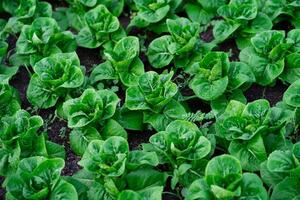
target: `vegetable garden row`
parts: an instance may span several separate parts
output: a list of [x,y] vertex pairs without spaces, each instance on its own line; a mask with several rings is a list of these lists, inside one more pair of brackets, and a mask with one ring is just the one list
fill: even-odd
[[0,173],[2,185],[0,199],[15,200],[47,200],[217,200],[300,200],[300,145],[298,128],[300,121],[300,0],[64,0],[41,1],[37,0],[0,0]]

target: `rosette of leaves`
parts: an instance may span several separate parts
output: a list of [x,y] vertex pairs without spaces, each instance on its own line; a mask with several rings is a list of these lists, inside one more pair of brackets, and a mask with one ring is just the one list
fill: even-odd
[[109,80],[113,80],[120,79],[122,83],[126,86],[136,85],[138,81],[139,76],[144,73],[144,67],[143,63],[139,57],[139,53],[140,47],[138,38],[133,36],[129,36],[123,38],[117,42],[113,49],[105,51],[105,56],[107,59],[107,61],[95,67],[91,74],[90,79],[91,83],[93,84],[100,81]]
[[68,126],[71,128],[80,128],[89,125],[95,124],[96,127],[97,123],[99,125],[107,119],[111,118],[114,114],[119,100],[118,96],[113,92],[108,90],[101,90],[97,91],[93,89],[86,89],[80,97],[73,99],[69,99],[68,101],[64,102],[63,106],[64,112],[67,117],[68,121]]
[[204,177],[193,182],[189,188],[186,195],[186,200],[205,199],[209,200],[222,199],[250,199],[252,198],[257,199],[268,200],[268,194],[260,178],[256,174],[252,173],[243,173],[242,168],[240,163],[237,159],[232,156],[224,154],[224,155],[213,157],[208,163],[206,167]]
[[39,155],[50,157],[56,156],[64,158],[65,155],[63,147],[51,142],[46,140],[46,136],[43,134],[38,134],[38,130],[43,126],[43,119],[39,116],[31,116],[27,111],[19,109],[14,115],[10,116],[5,116],[1,118],[0,125],[0,164],[0,175],[7,175],[13,172],[16,168],[20,159],[30,156]]
[[272,21],[267,15],[260,11],[258,1],[256,0],[230,0],[229,4],[219,7],[217,11],[219,15],[223,17],[223,20],[219,20],[214,26],[213,30],[213,34],[216,42],[221,42],[225,40],[231,36],[237,36],[236,41],[239,48],[242,49],[248,46],[250,38],[255,35],[255,34],[265,30],[270,30],[272,27]]
[[[196,125],[190,122],[182,120],[175,120],[166,127],[165,131],[161,131],[151,136],[149,140],[151,142],[148,144],[143,144],[143,149],[150,152],[156,152],[159,158],[161,164],[166,164],[170,166],[171,173],[173,173],[171,184],[173,190],[178,183],[185,187],[189,186],[192,181],[202,177],[201,174],[203,174],[204,168],[207,162],[207,159],[213,151],[213,147],[211,143],[198,128]],[[210,139],[215,140],[211,136]]]
[[159,130],[165,130],[165,128],[171,121],[175,119],[179,119],[186,113],[184,108],[174,97],[178,91],[177,85],[171,81],[172,75],[173,77],[173,72],[166,74],[160,74],[160,75],[153,71],[149,71],[139,77],[138,85],[129,87],[126,92],[125,106],[130,110],[140,111],[143,112],[143,119],[144,123],[149,123],[154,129]]
[[167,19],[166,24],[167,22],[168,31],[171,35],[165,35],[155,39],[150,44],[147,51],[147,55],[150,63],[153,67],[158,68],[162,68],[168,65],[173,61],[176,67],[184,67],[184,63],[187,61],[189,54],[192,54],[196,47],[196,45],[199,39],[200,25],[196,22],[192,22],[186,18],[179,18],[175,19]]
[[273,152],[269,155],[268,160],[264,162],[261,166],[261,171],[260,169],[261,176],[263,180],[268,186],[274,188],[270,199],[272,200],[289,199],[300,198],[300,193],[298,189],[300,185],[300,180],[299,182],[300,175],[299,173],[300,167],[299,163],[300,159],[300,144],[299,142],[291,146],[287,146],[286,149],[281,150],[277,150]]
[[299,1],[295,0],[288,0],[284,1],[280,0],[281,1],[273,0],[265,0],[263,8],[263,12],[265,13],[272,19],[274,23],[278,23],[282,21],[288,20],[292,23],[294,27],[299,28],[300,28],[300,23],[299,19],[300,13],[299,9],[300,5]]
[[2,2],[2,6],[3,10],[9,13],[13,16],[15,17],[19,17],[21,19],[33,18],[45,16],[43,17],[51,17],[52,13],[52,7],[50,3],[44,1],[30,0],[3,0]]
[[10,58],[10,62],[14,65],[18,66],[22,65],[26,66],[34,66],[37,62],[43,58],[51,55],[57,53],[62,53],[73,52],[76,48],[76,43],[75,38],[71,32],[67,31],[62,32],[59,27],[57,23],[53,18],[44,17],[40,17],[35,19],[31,25],[24,25],[21,32],[16,44],[16,53]]
[[228,148],[229,153],[239,159],[243,168],[244,169],[250,171],[256,171],[260,169],[259,165],[267,159],[267,154],[272,152],[276,148],[280,148],[287,144],[283,135],[280,134],[281,130],[290,119],[289,112],[285,112],[284,109],[276,108],[270,108],[269,102],[266,100],[260,99],[244,105],[243,103],[234,100],[230,101],[225,111],[217,120],[215,128],[218,138],[225,143],[224,148]]
[[126,35],[120,25],[118,18],[111,14],[107,8],[103,5],[98,5],[98,6],[86,12],[84,18],[87,25],[81,29],[78,34],[76,39],[79,46],[87,48],[96,48],[101,46],[106,43],[110,43],[113,41],[117,41]]
[[20,98],[18,93],[17,90],[7,84],[0,84],[0,118],[6,115],[12,115],[21,108],[20,103]]
[[263,134],[265,134],[268,129],[268,126],[264,124],[264,122],[270,109],[268,101],[264,100],[257,100],[246,105],[240,102],[232,100],[229,103],[225,111],[219,118],[216,125],[216,129],[217,135],[221,138],[225,139],[228,143],[227,147],[230,154],[236,157],[240,160],[243,169],[250,171],[255,171],[259,170],[259,165],[267,159],[267,154],[266,149],[263,138]]
[[122,13],[124,5],[124,0],[78,0],[80,1],[74,0],[67,0],[67,3],[69,3],[69,5],[67,9],[63,11],[63,13],[66,17],[66,18],[62,20],[68,21],[66,23],[71,27],[79,31],[83,28],[86,24],[84,17],[84,14],[90,10],[98,6],[98,5],[102,5],[106,6],[109,11],[115,16],[119,16]]
[[[122,200],[131,199],[132,197],[141,198],[148,200],[152,200],[161,199],[164,184],[168,176],[164,173],[159,172],[151,168],[158,165],[158,160],[157,155],[153,152],[147,152],[139,150],[129,151],[129,146],[127,140],[122,137],[116,136],[112,136],[105,140],[92,140],[88,146],[82,158],[78,164],[84,168],[72,177],[74,179],[80,181],[83,185],[77,189],[85,191],[84,197],[90,199],[95,199]],[[93,183],[87,188],[88,181],[85,183],[81,177],[85,177]]]
[[217,16],[217,12],[218,8],[224,5],[229,1],[227,0],[212,0],[214,1],[208,0],[195,0],[184,5],[184,8],[188,16],[192,21],[197,22],[200,24],[201,28],[201,32],[205,31],[207,28],[211,23],[213,18]]
[[104,141],[102,140],[92,140],[88,146],[82,158],[79,162],[80,166],[84,167],[85,170],[90,171],[96,173],[100,175],[112,177],[118,177],[125,173],[125,168],[128,157],[129,149],[128,143],[127,143],[126,139],[117,136],[113,136]]
[[261,85],[265,86],[273,84],[279,76],[284,82],[291,83],[299,79],[298,64],[300,58],[299,49],[299,38],[300,32],[297,28],[288,32],[286,39],[283,31],[270,30],[272,31],[266,31],[256,34],[251,40],[251,46],[244,49],[240,52],[240,60],[248,64],[251,68],[256,78],[256,82]]
[[228,73],[230,65],[229,59],[227,54],[223,52],[211,52],[206,54],[200,62],[197,62],[192,65],[192,69],[190,73],[195,75],[190,82],[189,86],[199,98],[208,101],[214,100],[220,96],[225,92],[228,85]]
[[63,110],[68,122],[68,127],[73,128],[72,132],[70,134],[70,141],[71,147],[77,155],[82,155],[88,144],[92,140],[99,139],[103,138],[103,139],[107,138],[111,136],[119,136],[127,138],[127,134],[123,127],[116,121],[112,117],[114,116],[119,99],[117,95],[113,92],[109,90],[95,90],[90,88],[85,90],[81,96],[77,98],[67,100],[63,105]]
[[60,158],[53,158],[49,159],[44,157],[37,156],[33,157],[26,158],[21,161],[15,174],[7,178],[6,187],[7,191],[6,198],[9,199],[48,199],[52,200],[56,199],[77,200],[78,198],[77,193],[73,185],[64,180],[61,176],[61,172],[64,167],[64,160]]
[[9,19],[7,23],[1,32],[6,34],[7,37],[9,33],[10,34],[16,34],[20,32],[23,26],[27,24],[27,25],[31,24],[33,20],[39,17],[52,17],[52,7],[50,3],[44,1],[32,0],[3,0],[1,4],[2,4],[3,10],[13,16],[9,18]]
[[77,55],[74,51],[73,53],[57,53],[43,59],[36,63],[33,69],[35,73],[32,75],[27,91],[27,97],[30,103],[40,108],[48,108],[54,106],[60,98],[64,98],[68,92],[72,89],[80,87],[84,81],[84,75],[83,70],[80,66],[80,62]]
[[130,22],[129,27],[134,26],[141,28],[147,28],[154,31],[159,33],[167,31],[166,30],[165,23],[166,18],[172,18],[176,17],[175,12],[176,14],[176,9],[179,8],[179,7],[182,2],[182,0],[133,0],[135,4],[134,8],[135,8],[137,13],[135,14]]

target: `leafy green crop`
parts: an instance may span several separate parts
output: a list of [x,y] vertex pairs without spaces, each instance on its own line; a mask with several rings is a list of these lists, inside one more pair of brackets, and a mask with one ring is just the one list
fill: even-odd
[[11,63],[18,66],[22,65],[29,66],[33,66],[40,60],[45,57],[49,56],[53,54],[58,53],[72,52],[76,47],[76,42],[74,37],[72,33],[68,31],[62,32],[59,27],[57,23],[53,18],[44,17],[40,17],[35,19],[31,25],[27,25],[23,26],[21,33],[16,44],[16,53],[11,58]]
[[34,105],[41,108],[48,108],[54,106],[57,102],[60,97],[65,97],[66,92],[71,89],[76,88],[82,85],[84,80],[84,75],[83,70],[80,66],[80,62],[78,57],[76,53],[58,53],[45,58],[36,63],[33,69],[35,73],[31,78],[27,91],[27,96],[29,101]]
[[164,130],[167,125],[174,119],[180,119],[185,112],[184,107],[177,101],[174,98],[178,91],[176,84],[171,81],[173,73],[159,75],[155,72],[151,71],[141,75],[138,81],[138,85],[129,87],[126,91],[126,100],[125,104],[127,108],[131,110],[142,111],[143,113],[143,121],[146,123],[150,123],[153,128],[157,130]]
[[74,0],[65,0],[69,3],[69,7],[58,10],[57,11],[57,17],[61,22],[62,20],[66,29],[69,26],[79,31],[86,25],[85,17],[84,16],[86,12],[98,6],[99,5],[104,5],[113,15],[118,16],[120,15],[123,10],[125,0],[78,0],[80,1]]
[[86,89],[80,97],[75,99],[71,99],[65,102],[63,106],[64,112],[68,119],[68,126],[71,128],[78,128],[86,126],[92,124],[101,124],[101,122],[112,117],[116,109],[116,105],[118,104],[119,100],[116,94],[108,90],[104,90],[96,91],[92,89]]
[[295,29],[288,32],[286,39],[284,31],[279,31],[273,30],[261,32],[254,36],[251,40],[251,46],[246,48],[241,51],[240,56],[241,61],[246,62],[251,67],[254,74],[256,78],[257,83],[261,85],[268,85],[273,84],[278,77],[285,81],[289,83],[293,83],[294,81],[299,79],[298,70],[298,61],[300,57],[299,50],[299,36],[300,30]]
[[168,65],[173,61],[176,67],[184,67],[181,62],[184,62],[186,58],[196,47],[198,37],[200,30],[199,24],[195,22],[191,22],[189,19],[183,18],[178,18],[174,20],[170,19],[166,20],[168,31],[171,35],[166,35],[158,38],[152,41],[149,46],[147,54],[151,65],[156,68],[160,68],[164,67]]
[[6,38],[10,34],[15,34],[19,33],[24,25],[28,25],[32,23],[36,18],[43,17],[51,17],[52,15],[52,7],[50,3],[44,1],[32,0],[3,0],[0,4],[1,5],[2,3],[2,6],[3,10],[10,14],[12,16],[0,32],[0,36],[1,35]]
[[259,9],[259,5],[257,0],[230,0],[229,4],[221,6],[217,10],[218,14],[224,18],[224,19],[217,22],[214,27],[213,32],[214,37],[216,42],[221,42],[228,38],[228,37],[233,36],[237,38],[236,41],[239,48],[243,48],[249,46],[249,39],[254,35],[262,31],[268,30],[272,28],[272,22],[270,18]]
[[[260,169],[259,165],[267,159],[267,153],[272,151],[272,146],[265,146],[273,140],[272,134],[278,134],[278,133],[290,119],[289,115],[279,108],[271,108],[268,101],[261,99],[247,104],[247,105],[237,101],[230,101],[224,113],[218,118],[216,125],[216,135],[226,141],[226,146],[229,152],[240,160],[243,169],[250,171],[256,171]],[[285,142],[284,137],[280,138],[280,133],[273,145],[276,143],[276,147],[285,146]],[[251,160],[251,162],[247,161]]]
[[[89,144],[82,158],[78,164],[84,168],[80,171],[73,178],[78,181],[82,176],[89,178],[87,182],[80,186],[84,191],[86,198],[93,199],[101,197],[102,198],[111,200],[116,199],[121,200],[125,200],[132,195],[138,198],[145,198],[151,200],[161,199],[160,197],[163,189],[162,185],[166,182],[167,174],[159,172],[151,168],[158,165],[158,158],[154,152],[146,152],[139,150],[130,151],[127,141],[123,137],[113,136],[105,140],[92,140]],[[87,187],[88,182],[92,183],[91,187]]]
[[206,167],[204,177],[192,183],[187,193],[186,200],[201,199],[246,199],[251,198],[267,200],[268,198],[267,192],[263,186],[263,184],[259,177],[255,174],[251,173],[243,173],[240,162],[232,156],[226,155],[227,154],[215,157],[209,161]]
[[43,125],[43,119],[39,116],[30,116],[30,114],[24,110],[20,109],[14,115],[10,116],[5,116],[1,118],[0,127],[0,153],[1,157],[0,174],[6,176],[11,174],[15,171],[18,166],[20,160],[27,157],[32,156],[37,156],[37,155],[49,157],[65,157],[64,149],[59,145],[50,141],[47,141],[46,135],[42,133],[38,135],[38,131]]
[[74,200],[78,199],[76,190],[71,184],[63,180],[60,176],[62,170],[64,166],[64,160],[60,158],[55,158],[49,159],[42,157],[36,156],[38,157],[32,157],[26,158],[21,161],[17,170],[16,174],[10,176],[6,183],[8,192],[6,196],[7,199],[45,199],[49,199],[53,200],[58,198]]
[[300,0],[64,0],[0,0],[0,199],[13,200],[69,200],[272,200],[297,200],[300,196]]
[[134,1],[137,12],[130,22],[129,27],[134,26],[136,26],[142,28],[146,27],[147,28],[152,29],[156,32],[160,33],[161,32],[165,32],[166,28],[165,24],[167,15],[171,18],[175,17],[176,10],[180,5],[182,1],[183,0],[132,0]]
[[137,37],[129,36],[128,37],[124,37],[116,43],[114,47],[110,50],[104,52],[107,61],[101,64],[94,68],[91,74],[90,79],[92,84],[106,80],[115,80],[120,79],[122,83],[126,86],[137,85],[138,80],[139,76],[144,73],[144,67],[143,63],[139,57],[139,52],[140,48],[139,45],[139,41]]
[[299,9],[299,5],[300,7],[299,1],[295,0],[280,1],[274,0],[266,0],[263,7],[263,12],[265,12],[273,21],[277,23],[285,19],[280,15],[286,15],[287,17],[290,21],[296,28],[300,28],[299,19],[299,13],[300,15]]
[[160,164],[167,164],[171,166],[171,173],[173,173],[171,184],[173,190],[178,183],[184,186],[188,186],[193,180],[200,178],[204,170],[203,166],[207,163],[207,159],[213,151],[211,141],[214,142],[214,138],[211,134],[209,139],[207,139],[202,131],[193,123],[181,120],[176,120],[167,125],[166,130],[157,133],[151,136],[149,140],[150,144],[143,144],[143,149],[150,152],[155,151],[158,156]]
[[96,7],[85,13],[84,18],[87,25],[81,29],[78,34],[76,38],[78,45],[83,47],[90,48],[96,48],[107,43],[111,42],[111,40],[117,40],[125,36],[125,34],[120,26],[119,22],[117,17],[113,16],[104,5],[100,5]]
[[111,136],[119,136],[127,138],[127,134],[123,127],[116,121],[112,117],[114,116],[117,105],[120,102],[116,94],[108,90],[102,90],[96,91],[93,89],[86,89],[80,97],[74,99],[70,99],[63,104],[63,110],[66,117],[68,121],[68,127],[74,128],[70,135],[70,139],[71,147],[76,154],[82,155],[87,147],[90,141],[103,138],[107,138]]

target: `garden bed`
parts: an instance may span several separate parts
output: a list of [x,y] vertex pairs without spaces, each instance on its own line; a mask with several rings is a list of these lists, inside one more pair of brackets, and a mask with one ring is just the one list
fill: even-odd
[[[38,115],[42,117],[45,125],[40,129],[48,133],[48,140],[63,146],[65,150],[65,166],[62,171],[62,176],[71,176],[83,168],[77,164],[82,158],[73,152],[70,146],[69,134],[73,130],[68,127],[68,121],[64,119],[57,117],[56,112],[56,107],[47,108],[45,109],[34,106],[29,102],[26,93],[30,79],[30,73],[34,73],[32,69],[27,69],[21,66],[18,71],[8,83],[20,93],[21,108],[27,111],[32,115]],[[254,82],[244,93],[248,103],[260,99],[267,99],[271,107],[275,107],[277,103],[283,101],[283,96],[290,84],[283,84],[281,80],[277,79],[274,83],[267,86]],[[104,50],[99,47],[91,49],[92,48],[77,47],[76,52],[80,60],[80,64],[86,68],[85,76],[89,76],[96,66],[104,62],[99,52]],[[138,150],[142,149],[141,144],[149,142],[149,138],[158,132],[152,128],[141,130],[127,130],[129,150]],[[219,43],[212,51],[228,52],[230,62],[239,61],[240,50],[238,48],[234,38],[229,38],[224,41]],[[211,112],[211,106],[209,101],[199,98],[192,98],[184,102],[191,113],[196,113],[200,111],[203,113],[207,113]],[[142,28],[134,28],[127,34],[131,36],[136,36],[145,39],[140,46],[148,48],[151,42],[166,33],[157,34]],[[179,92],[186,97],[195,95],[194,91],[190,88],[188,84],[182,84],[185,80],[189,75],[181,69],[176,69],[172,81],[178,85],[183,85],[179,88]],[[171,184],[171,176],[166,182],[163,194],[163,200],[180,200],[181,198],[179,194],[182,187],[180,186],[173,190]],[[165,70],[170,71],[174,68],[172,63],[163,68],[157,68],[151,65],[145,51],[141,50],[139,57],[143,62],[145,71],[155,71],[160,74]],[[198,37],[207,44],[214,40],[213,31],[213,27],[209,26],[205,31],[200,32]],[[130,9],[126,6],[124,11],[118,18],[122,26],[126,28],[130,22]],[[290,22],[282,21],[273,26],[272,30],[282,30],[287,32],[295,28]],[[6,40],[9,46],[8,51],[15,51],[18,34],[15,36],[10,35]],[[124,86],[119,81],[118,85],[121,89],[116,92],[121,103],[119,104],[124,105],[126,99]],[[53,10],[60,7],[68,7],[68,3],[61,1],[48,1],[53,6]],[[194,123],[201,127],[206,124],[211,125],[216,121],[216,117]],[[161,171],[171,171],[169,164],[160,164],[154,168]],[[219,150],[217,147],[211,158],[227,153],[223,146]],[[5,189],[0,187],[0,199],[5,199]],[[298,134],[296,126],[292,142],[297,142]],[[177,15],[181,17],[189,17],[182,9]],[[10,15],[5,13],[1,13],[0,18],[9,19]],[[254,173],[259,175],[259,170],[247,170],[244,171],[254,171]],[[0,184],[4,181],[4,177],[0,177]],[[75,34],[78,32],[71,28],[70,30]]]

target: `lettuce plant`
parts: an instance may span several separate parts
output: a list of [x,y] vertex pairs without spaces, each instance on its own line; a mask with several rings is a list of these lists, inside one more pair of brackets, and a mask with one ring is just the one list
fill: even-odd
[[269,155],[268,160],[264,162],[261,166],[261,176],[264,182],[270,187],[274,188],[270,199],[272,200],[286,198],[291,198],[298,197],[300,194],[297,189],[300,185],[299,178],[299,173],[300,165],[299,167],[300,151],[300,143],[298,142],[292,146],[288,147],[284,150],[277,150],[273,152]]
[[[247,104],[246,105],[237,101],[230,101],[225,111],[217,120],[216,127],[215,127],[217,136],[221,139],[227,141],[226,147],[228,148],[229,153],[239,159],[243,168],[244,169],[250,171],[256,171],[260,169],[259,165],[267,159],[267,154],[272,152],[276,148],[282,148],[287,144],[281,131],[289,121],[291,116],[289,112],[286,112],[284,108],[277,107],[271,108],[268,101],[260,99]],[[247,161],[251,159],[251,163]]]
[[149,140],[151,142],[148,144],[143,144],[144,150],[148,151],[152,151],[156,152],[159,158],[161,164],[166,164],[170,165],[171,173],[173,173],[171,184],[172,188],[174,189],[178,182],[182,185],[186,187],[194,180],[200,178],[203,173],[203,166],[200,165],[206,165],[206,159],[213,150],[211,143],[198,128],[195,124],[186,121],[180,120],[175,120],[167,126],[165,131],[161,131],[151,136]]
[[219,7],[217,11],[219,15],[223,17],[224,19],[217,22],[213,29],[213,34],[216,42],[221,42],[231,36],[237,36],[236,40],[238,47],[242,49],[242,48],[247,47],[249,43],[249,39],[257,33],[266,30],[270,30],[272,27],[272,21],[267,15],[262,12],[260,12],[259,5],[257,0],[230,0],[229,4]]
[[176,10],[180,5],[182,1],[183,0],[133,0],[135,4],[137,11],[136,15],[134,15],[129,25],[130,26],[135,26],[140,28],[144,28],[144,27],[152,29],[156,31],[157,32],[163,32],[164,28],[165,21],[167,16],[174,16],[176,12]]
[[71,52],[76,49],[76,42],[74,37],[72,33],[68,31],[62,32],[59,27],[57,23],[53,18],[43,17],[39,17],[34,20],[31,25],[24,25],[21,32],[16,44],[16,53],[10,58],[10,62],[14,65],[18,66],[22,65],[27,66],[33,66],[41,59],[56,53],[62,53]]
[[[146,152],[139,150],[129,151],[129,146],[125,138],[117,136],[113,136],[105,140],[92,140],[88,146],[82,158],[79,162],[79,165],[83,167],[83,170],[73,176],[74,179],[81,180],[80,177],[84,176],[88,178],[92,183],[90,187],[80,187],[85,188],[86,198],[91,199],[97,198],[113,200],[117,199],[120,200],[125,200],[130,197],[135,196],[149,200],[161,199],[163,187],[167,177],[167,174],[159,172],[151,168],[158,165],[158,158],[154,152]],[[87,183],[81,182],[85,185]]]
[[80,97],[74,99],[70,99],[63,104],[63,110],[68,122],[68,127],[73,128],[70,134],[70,144],[73,151],[78,155],[82,155],[87,147],[89,142],[93,140],[100,139],[104,139],[108,138],[112,136],[119,136],[127,138],[127,134],[123,127],[116,121],[112,117],[114,116],[119,99],[116,94],[109,90],[101,90],[97,91],[93,89],[86,89]]
[[263,12],[267,14],[275,23],[277,23],[284,20],[285,19],[289,19],[289,20],[296,28],[300,28],[300,23],[299,18],[300,14],[299,9],[300,4],[299,3],[297,0],[288,0],[284,1],[280,0],[281,1],[273,0],[267,0],[264,2],[263,11]]
[[256,78],[256,82],[261,85],[265,86],[273,84],[279,76],[283,81],[291,83],[299,78],[298,71],[298,59],[300,58],[299,49],[299,29],[295,29],[288,32],[286,39],[283,31],[275,31],[277,30],[266,31],[256,34],[251,40],[251,46],[244,49],[240,52],[240,60],[248,64],[252,69]]
[[60,176],[61,172],[64,167],[64,160],[60,158],[54,158],[48,159],[44,157],[37,156],[23,159],[20,163],[18,167],[17,172],[13,175],[8,177],[6,183],[7,192],[6,197],[8,199],[52,199],[56,199],[77,200],[78,198],[77,193],[73,185],[67,182]]
[[10,86],[6,84],[0,84],[0,118],[6,115],[12,115],[16,112],[21,108],[20,103],[20,98],[18,93],[17,90]]
[[160,68],[164,67],[168,65],[173,61],[176,67],[186,67],[182,66],[182,62],[185,62],[190,53],[191,53],[195,50],[197,42],[199,36],[200,28],[199,24],[195,22],[191,22],[188,18],[178,18],[173,20],[168,18],[166,22],[167,23],[168,31],[171,35],[165,35],[155,39],[151,42],[148,48],[147,54],[149,61],[152,66],[156,68]]
[[271,153],[268,157],[268,158],[261,166],[261,175],[264,182],[269,186],[273,186],[273,187],[291,175],[295,175],[295,177],[299,177],[299,174],[297,172],[299,169],[299,154],[300,144],[299,142],[289,146],[286,146],[286,148],[282,150],[276,150]]
[[43,119],[39,116],[31,116],[27,111],[20,109],[14,115],[10,116],[5,116],[1,118],[0,125],[0,153],[1,157],[0,172],[1,175],[8,175],[14,171],[18,165],[18,163],[21,158],[25,158],[29,156],[39,155],[43,156],[50,157],[56,156],[64,158],[65,155],[63,147],[51,142],[46,140],[46,136],[43,134],[38,134],[38,130],[43,126]]
[[122,83],[126,86],[136,85],[138,81],[139,76],[144,73],[144,65],[139,57],[139,53],[140,47],[138,38],[133,36],[127,36],[129,37],[124,37],[116,43],[113,49],[105,51],[105,56],[108,60],[94,68],[91,74],[90,79],[91,83],[93,84],[100,81],[107,80],[113,80],[120,79]]
[[66,18],[66,19],[63,20],[67,20],[67,24],[71,27],[79,31],[86,25],[84,18],[85,13],[99,5],[103,5],[106,6],[109,11],[115,16],[119,16],[123,10],[125,0],[78,0],[80,1],[74,0],[67,0],[68,4],[69,2],[69,7],[65,10],[64,10]]
[[120,24],[117,17],[113,16],[109,11],[104,5],[98,5],[98,6],[86,12],[84,18],[87,25],[81,29],[78,34],[76,38],[79,46],[87,48],[95,48],[99,47],[112,40],[117,40],[126,35],[125,34],[120,26]]
[[[224,113],[219,118],[217,122],[216,127],[217,135],[222,138],[229,142],[228,149],[229,153],[238,158],[242,165],[243,169],[251,171],[255,171],[259,170],[259,166],[263,161],[267,159],[267,155],[266,148],[263,141],[263,135],[268,127],[264,122],[270,109],[268,101],[264,100],[257,100],[246,105],[240,102],[236,101],[230,101]],[[251,159],[251,163],[247,162]]]
[[51,17],[52,13],[52,7],[50,3],[44,1],[30,0],[3,0],[2,2],[2,6],[3,10],[11,14],[12,16],[17,17],[21,20],[24,20],[29,18],[44,17]]
[[228,83],[228,72],[230,64],[227,54],[223,52],[213,52],[206,54],[204,58],[199,62],[194,63],[192,67],[192,74],[196,74],[190,82],[189,86],[199,98],[208,101],[213,100],[222,95],[226,90]]
[[89,125],[96,124],[94,126],[102,124],[105,120],[110,118],[114,115],[119,99],[116,94],[111,91],[107,90],[101,90],[97,91],[93,89],[86,89],[80,97],[74,99],[70,99],[63,104],[64,113],[67,117],[68,121],[68,126],[71,128],[80,128]]
[[150,123],[153,128],[157,130],[164,130],[167,125],[174,119],[180,119],[185,112],[185,110],[181,104],[177,101],[174,98],[178,91],[177,85],[171,81],[173,73],[165,74],[160,75],[153,71],[150,71],[140,76],[138,81],[138,85],[129,87],[126,91],[125,105],[129,110],[142,111],[143,113],[143,119],[144,123]]
[[83,70],[80,66],[80,62],[77,54],[73,52],[74,53],[57,53],[43,59],[36,63],[33,69],[35,73],[32,75],[27,91],[27,97],[30,103],[40,108],[47,108],[51,107],[55,105],[59,99],[65,97],[68,92],[73,88],[77,88],[82,85],[84,81],[84,77]]
[[33,20],[39,17],[51,17],[52,15],[52,7],[50,3],[44,1],[32,0],[3,0],[0,4],[2,3],[3,10],[9,13],[13,17],[9,18],[9,19],[7,23],[1,32],[3,33],[1,34],[14,34],[19,33],[24,25],[28,25],[32,23]]
[[189,188],[185,200],[204,199],[210,200],[219,199],[250,199],[252,198],[257,199],[268,200],[268,194],[260,178],[256,174],[252,173],[243,173],[241,165],[239,161],[235,158],[229,155],[224,154],[224,155],[213,157],[208,163],[206,167],[204,177],[193,182]]

